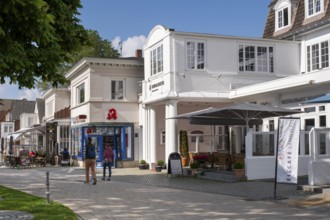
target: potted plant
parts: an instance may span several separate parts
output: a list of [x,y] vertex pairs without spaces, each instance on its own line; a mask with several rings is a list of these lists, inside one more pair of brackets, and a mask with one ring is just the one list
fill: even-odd
[[195,174],[196,176],[197,170],[199,167],[199,163],[196,161],[195,161],[191,163],[190,164],[191,173],[194,177]]
[[149,168],[149,164],[144,160],[140,160],[139,164],[139,168],[140,170],[144,169],[148,169]]
[[163,160],[157,160],[155,168],[156,172],[161,172],[162,169],[165,163]]
[[244,176],[245,174],[244,163],[238,162],[237,161],[234,165],[234,172],[235,176],[240,178]]
[[181,158],[181,162],[183,167],[188,166],[189,161],[188,154],[188,140],[187,131],[183,130],[181,130],[180,133],[180,148]]

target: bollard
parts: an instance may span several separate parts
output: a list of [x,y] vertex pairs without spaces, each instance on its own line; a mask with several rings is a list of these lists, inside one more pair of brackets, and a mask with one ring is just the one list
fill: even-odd
[[49,178],[49,171],[46,171],[46,201],[48,205],[50,202],[50,194],[49,185],[50,187]]

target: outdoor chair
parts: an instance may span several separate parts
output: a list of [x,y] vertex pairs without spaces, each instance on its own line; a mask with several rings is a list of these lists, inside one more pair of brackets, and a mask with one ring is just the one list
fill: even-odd
[[228,154],[216,152],[214,152],[213,155],[214,161],[214,165],[217,166],[218,166],[218,171],[223,170],[223,171],[230,170],[231,168],[231,162],[232,164],[231,156]]

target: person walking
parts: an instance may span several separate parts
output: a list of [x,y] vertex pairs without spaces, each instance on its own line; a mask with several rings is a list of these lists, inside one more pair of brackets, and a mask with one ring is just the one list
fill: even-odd
[[91,171],[93,178],[93,185],[96,185],[97,182],[95,170],[96,160],[96,151],[95,146],[92,142],[92,138],[90,137],[88,137],[87,142],[85,146],[85,171],[86,179],[85,183],[88,184],[89,184],[89,169],[91,169]]
[[105,181],[106,171],[107,166],[108,168],[109,175],[107,181],[111,181],[111,176],[112,172],[111,170],[113,162],[114,154],[111,146],[107,145],[106,144],[103,154],[103,176],[102,180]]

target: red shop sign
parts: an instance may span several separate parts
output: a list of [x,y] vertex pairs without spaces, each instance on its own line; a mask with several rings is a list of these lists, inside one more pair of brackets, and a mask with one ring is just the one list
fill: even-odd
[[116,110],[114,108],[110,108],[112,109],[109,109],[107,117],[108,120],[114,119],[115,120],[117,119]]

